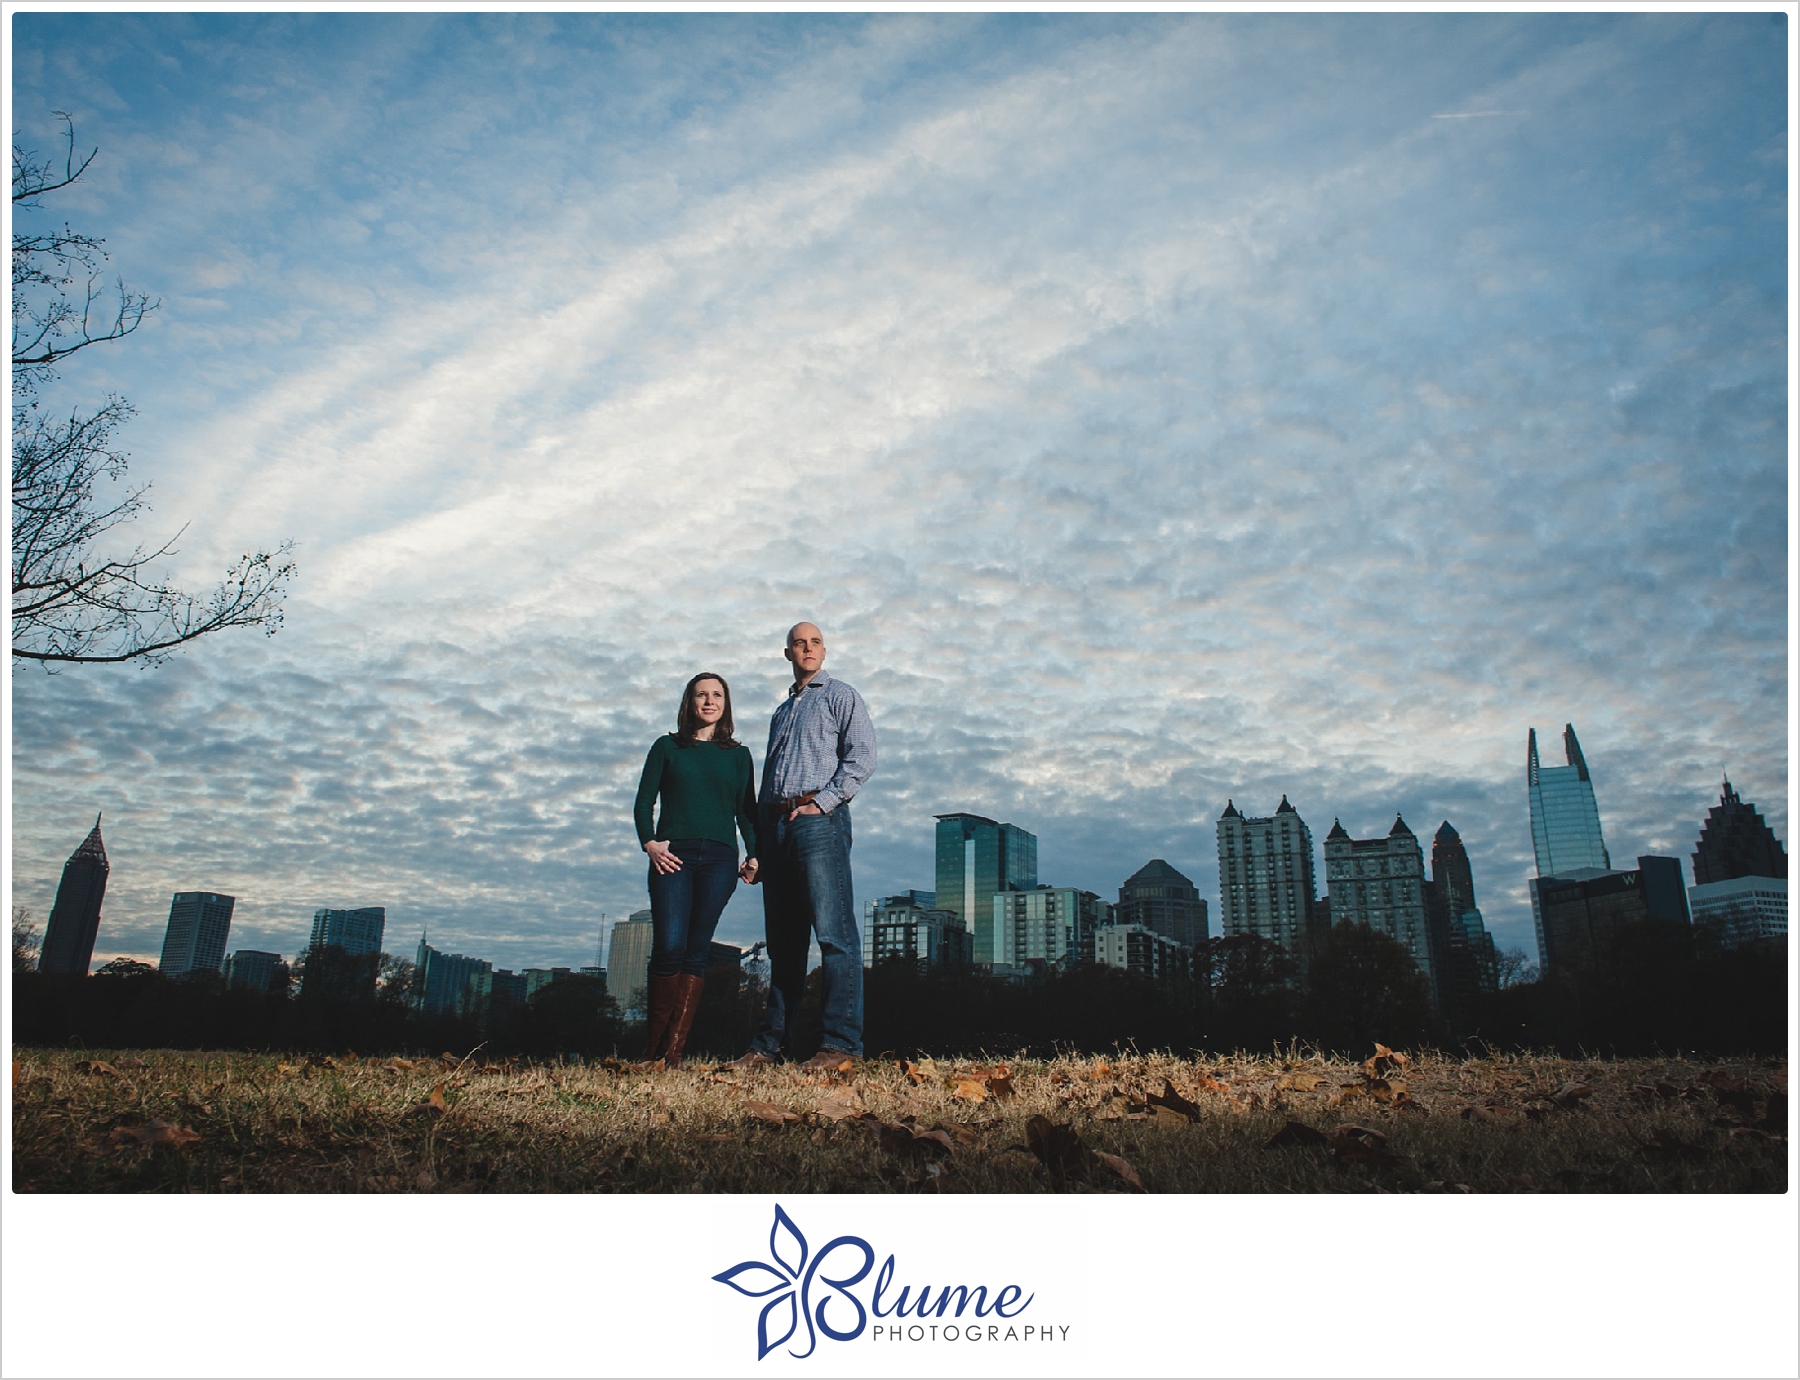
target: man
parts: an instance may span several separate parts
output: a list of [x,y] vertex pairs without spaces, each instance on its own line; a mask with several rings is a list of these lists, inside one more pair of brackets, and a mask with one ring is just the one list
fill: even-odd
[[822,954],[824,1047],[801,1067],[832,1070],[861,1055],[863,1006],[860,931],[855,917],[849,857],[852,841],[849,802],[874,771],[876,756],[875,736],[866,705],[854,688],[824,672],[825,643],[818,627],[804,621],[790,629],[784,653],[795,677],[785,700],[772,715],[759,802],[759,845],[771,983],[767,1004],[751,1049],[732,1066],[746,1069],[773,1063],[791,1043],[794,1021],[804,993],[811,936],[816,933]]

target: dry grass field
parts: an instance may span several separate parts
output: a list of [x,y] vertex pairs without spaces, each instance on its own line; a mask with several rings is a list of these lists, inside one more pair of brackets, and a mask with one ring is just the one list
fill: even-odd
[[1675,1059],[1592,1061],[1523,1057],[1466,1061],[1379,1053],[1361,1064],[1307,1054],[1273,1057],[927,1061],[866,1061],[838,1074],[807,1075],[787,1066],[745,1076],[707,1066],[639,1072],[613,1063],[483,1063],[480,1055],[419,1061],[151,1051],[122,1053],[16,1050],[13,1071],[14,1188],[22,1192],[772,1192],[1784,1192],[1787,1184],[1786,1062],[1690,1063]]

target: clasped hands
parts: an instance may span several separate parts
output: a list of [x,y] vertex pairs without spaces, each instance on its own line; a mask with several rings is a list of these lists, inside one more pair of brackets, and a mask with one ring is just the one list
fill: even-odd
[[[682,866],[680,858],[672,853],[667,842],[660,840],[649,840],[642,847],[649,857],[653,867],[659,875],[667,875],[680,871]],[[738,876],[747,884],[756,885],[759,869],[758,860],[750,857],[738,868]]]

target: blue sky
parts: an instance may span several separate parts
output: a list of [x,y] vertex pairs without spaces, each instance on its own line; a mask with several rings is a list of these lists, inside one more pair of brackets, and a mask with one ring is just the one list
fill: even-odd
[[[1314,830],[1384,835],[1398,810],[1424,839],[1448,817],[1470,847],[1479,901],[1501,945],[1530,948],[1525,733],[1581,733],[1613,857],[1689,852],[1723,771],[1787,839],[1786,40],[1783,15],[12,15],[17,142],[48,150],[63,108],[101,157],[53,213],[106,240],[118,272],[163,303],[139,335],[71,366],[55,398],[130,397],[133,480],[153,483],[145,538],[188,524],[174,573],[202,586],[244,549],[295,539],[301,568],[279,636],[223,635],[158,668],[14,672],[14,900],[46,914],[62,863],[101,809],[113,870],[97,954],[155,957],[174,890],[235,893],[232,945],[295,951],[317,905],[386,904],[389,948],[408,952],[420,933],[509,967],[592,961],[599,924],[647,904],[629,804],[643,755],[694,670],[727,674],[750,742],[783,688],[782,631],[809,617],[874,712],[882,764],[856,805],[858,901],[931,881],[932,814],[972,809],[1037,832],[1042,879],[1107,895],[1153,855],[1189,874],[1218,911],[1214,823],[1226,803],[1268,814],[1285,792]],[[720,937],[759,937],[760,894],[739,890]]]

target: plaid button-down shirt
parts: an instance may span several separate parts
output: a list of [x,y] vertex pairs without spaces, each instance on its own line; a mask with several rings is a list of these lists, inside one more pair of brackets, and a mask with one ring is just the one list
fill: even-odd
[[877,747],[871,719],[862,697],[847,683],[830,677],[822,668],[805,687],[791,686],[787,698],[772,715],[759,800],[763,805],[817,791],[813,802],[826,813],[852,798],[874,771]]

